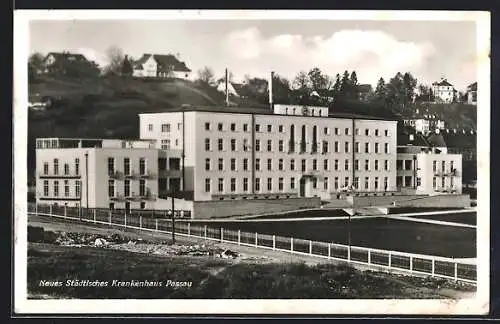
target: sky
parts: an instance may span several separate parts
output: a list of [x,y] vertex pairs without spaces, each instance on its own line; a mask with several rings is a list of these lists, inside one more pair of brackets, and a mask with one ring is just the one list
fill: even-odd
[[477,59],[476,25],[474,21],[425,21],[285,20],[41,20],[30,22],[30,53],[37,52],[44,53],[66,50],[83,54],[89,59],[96,61],[101,67],[107,64],[106,51],[110,46],[117,46],[132,58],[138,58],[144,53],[169,54],[179,54],[181,58],[194,73],[206,66],[211,67],[217,77],[223,77],[225,67],[234,74],[234,81],[242,81],[245,75],[255,77],[268,78],[271,70],[291,80],[298,72],[317,67],[330,76],[355,69],[360,83],[375,84],[381,76],[387,81],[398,72],[411,72],[420,83],[428,85],[444,77],[460,91],[476,80],[477,68],[475,63]]

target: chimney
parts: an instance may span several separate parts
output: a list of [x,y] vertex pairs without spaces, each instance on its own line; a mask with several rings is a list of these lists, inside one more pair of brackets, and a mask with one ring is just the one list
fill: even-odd
[[269,83],[269,102],[271,110],[273,110],[273,83],[274,71],[271,71]]
[[229,99],[228,82],[229,82],[228,79],[228,70],[226,67],[225,72],[225,93],[226,97],[225,102],[226,100],[226,106],[229,106]]

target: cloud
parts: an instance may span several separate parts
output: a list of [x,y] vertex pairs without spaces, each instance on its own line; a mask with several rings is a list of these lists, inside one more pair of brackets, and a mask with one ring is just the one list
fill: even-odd
[[[427,60],[435,54],[436,50],[431,43],[418,43],[399,40],[387,33],[376,30],[341,30],[328,36],[319,36],[305,37],[301,35],[283,34],[266,38],[262,36],[258,29],[253,27],[248,29],[232,31],[223,41],[225,51],[236,61],[246,61],[237,67],[243,71],[248,65],[259,66],[264,74],[268,73],[268,69],[272,69],[278,73],[289,78],[293,77],[300,70],[308,70],[315,66],[332,76],[345,70],[351,71],[355,69],[361,82],[374,83],[380,77],[389,78],[399,71],[404,72],[409,71],[415,73],[425,65]],[[235,69],[234,74],[241,73]]]

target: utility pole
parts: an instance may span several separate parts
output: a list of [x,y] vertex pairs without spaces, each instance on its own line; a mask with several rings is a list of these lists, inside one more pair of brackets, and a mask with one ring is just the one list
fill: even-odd
[[88,152],[86,152],[85,155],[86,173],[86,178],[85,176],[86,182],[86,212],[88,212],[88,201],[89,197],[88,192]]
[[171,200],[172,198],[172,244],[175,244],[175,207],[174,203],[175,197],[174,199],[175,193],[175,186],[173,186],[172,195]]

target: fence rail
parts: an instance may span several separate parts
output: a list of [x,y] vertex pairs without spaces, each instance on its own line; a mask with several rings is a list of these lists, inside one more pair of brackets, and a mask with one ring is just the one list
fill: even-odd
[[[425,275],[476,284],[477,280],[476,265],[461,260],[436,256],[423,255],[339,244],[257,233],[243,232],[239,230],[231,230],[203,225],[194,225],[190,223],[180,222],[175,224],[175,233],[179,235],[268,249],[341,261],[364,266],[378,270],[387,271],[400,271],[411,274]],[[122,214],[115,214],[110,211],[91,209],[84,209],[76,212],[72,209],[61,206],[28,205],[28,215],[37,215],[74,220],[78,220],[99,224],[120,226],[128,228],[167,233],[172,233],[172,223],[171,219],[147,217],[138,213]]]

